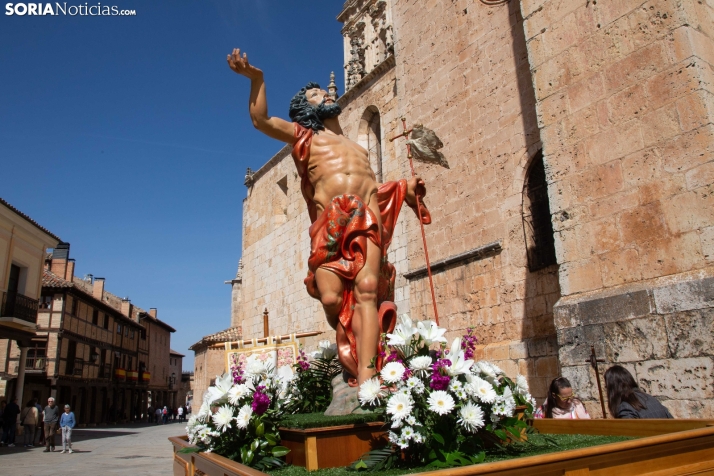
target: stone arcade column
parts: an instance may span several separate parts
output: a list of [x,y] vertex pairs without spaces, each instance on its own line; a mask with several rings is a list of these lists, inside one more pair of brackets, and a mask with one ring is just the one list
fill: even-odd
[[26,361],[27,357],[28,347],[21,345],[18,341],[18,345],[20,350],[20,357],[18,374],[16,384],[16,395],[18,399],[18,404],[22,409],[24,406],[23,396],[24,390],[24,386],[26,365]]

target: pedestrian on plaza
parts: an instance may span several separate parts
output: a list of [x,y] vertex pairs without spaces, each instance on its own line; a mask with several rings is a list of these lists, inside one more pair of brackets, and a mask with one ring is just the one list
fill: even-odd
[[165,405],[162,411],[162,424],[167,424],[168,422],[168,410],[166,406]]
[[154,410],[152,406],[150,404],[147,410],[148,423],[150,424],[152,421],[154,417]]
[[38,446],[36,445],[43,446],[44,444],[44,426],[42,418],[43,410],[37,399],[33,399],[34,406],[37,410],[38,414],[38,422],[36,426],[34,439],[33,440],[33,445]]
[[546,401],[536,411],[534,418],[574,419],[591,419],[582,402],[575,396],[570,382],[564,377],[558,377],[553,380],[550,385]]
[[177,408],[173,408],[172,412],[173,420],[173,421],[177,421],[176,420],[178,413]]
[[52,397],[48,397],[48,405],[44,408],[43,415],[45,439],[45,452],[55,451],[55,435],[59,421],[60,413],[59,407],[55,405],[55,399]]
[[604,376],[607,393],[609,411],[612,416],[617,419],[669,419],[673,418],[668,409],[652,396],[645,393],[640,389],[630,372],[620,365],[614,365],[605,372]]
[[76,425],[76,421],[74,413],[72,412],[69,404],[64,405],[64,413],[61,415],[59,423],[62,431],[62,444],[63,448],[61,453],[68,451],[69,454],[73,453],[71,440],[71,436],[72,430]]
[[179,406],[177,410],[178,418],[179,416],[179,421],[181,422],[183,421],[184,409],[182,406]]
[[162,412],[161,408],[157,406],[155,413],[155,424],[157,425],[161,422],[162,418]]
[[20,413],[19,407],[17,403],[18,399],[15,397],[11,402],[7,404],[3,412],[2,419],[3,417],[3,431],[4,431],[2,443],[10,447],[14,447],[15,433],[17,422],[17,418]]
[[26,406],[22,411],[20,417],[20,421],[23,426],[23,435],[24,447],[34,447],[34,442],[35,430],[39,417],[39,413],[34,404],[34,400],[30,399],[27,403]]

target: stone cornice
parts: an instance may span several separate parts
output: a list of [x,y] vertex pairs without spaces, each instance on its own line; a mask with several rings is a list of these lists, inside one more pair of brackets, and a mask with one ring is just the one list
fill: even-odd
[[[499,240],[471,250],[431,263],[431,267],[432,275],[457,266],[463,265],[470,262],[480,260],[498,254],[502,251],[501,241]],[[428,275],[426,267],[422,267],[404,274],[404,277],[411,281]]]
[[390,55],[357,83],[340,97],[337,102],[343,109],[354,99],[358,97],[361,93],[365,91],[370,83],[377,80],[393,68],[396,63],[394,55]]

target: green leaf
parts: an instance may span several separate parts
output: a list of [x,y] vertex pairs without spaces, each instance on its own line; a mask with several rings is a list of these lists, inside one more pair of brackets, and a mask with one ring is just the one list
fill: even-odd
[[185,447],[178,451],[176,452],[182,454],[186,454],[197,453],[203,451],[203,449],[199,447],[195,446],[190,446],[192,447]]
[[250,449],[253,453],[254,452],[258,449],[260,443],[258,439],[256,439],[251,442]]
[[355,469],[366,469],[368,468],[366,464],[363,460],[359,459],[358,462],[355,463],[354,468]]
[[433,433],[432,436],[434,439],[435,440],[442,445],[446,444],[444,439],[441,435],[437,433]]
[[264,424],[261,420],[261,424],[257,425],[255,432],[258,437],[263,436],[263,435],[265,431]]
[[271,451],[273,456],[277,457],[281,457],[289,453],[290,451],[291,450],[283,446],[274,446]]

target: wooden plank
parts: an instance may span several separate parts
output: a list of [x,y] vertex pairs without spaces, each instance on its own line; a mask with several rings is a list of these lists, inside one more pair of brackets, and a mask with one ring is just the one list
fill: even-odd
[[315,436],[308,436],[305,441],[305,468],[309,471],[311,471],[319,469],[318,455],[317,444],[317,440]]
[[655,436],[670,433],[714,426],[714,420],[696,419],[606,419],[580,420],[536,419],[532,421],[532,426],[542,433],[555,434],[576,434],[622,436]]
[[527,471],[528,476],[562,476],[565,471],[571,471],[587,468],[593,476],[602,476],[616,474],[630,475],[647,474],[652,471],[664,469],[675,469],[680,465],[698,463],[714,462],[714,427],[703,428],[650,437],[629,441],[505,461],[422,473],[424,475],[445,476],[486,475],[515,476]]

